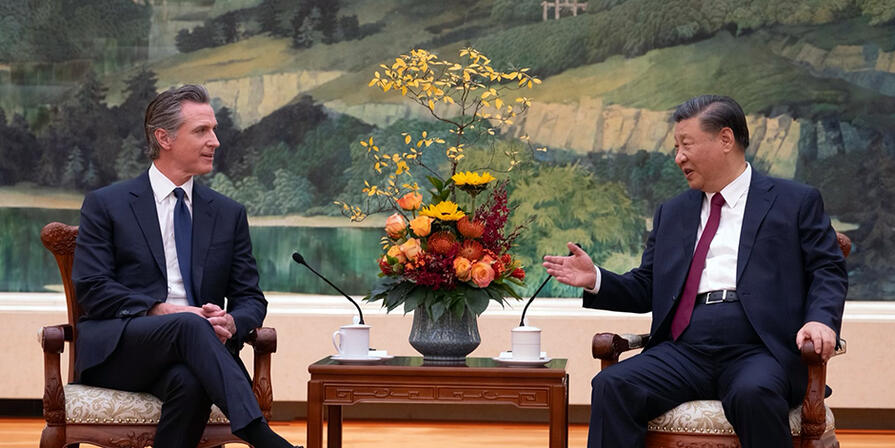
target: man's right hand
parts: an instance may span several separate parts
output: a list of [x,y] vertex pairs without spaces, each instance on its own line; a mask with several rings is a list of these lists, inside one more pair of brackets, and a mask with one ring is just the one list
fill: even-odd
[[596,283],[596,270],[594,265],[590,256],[579,247],[570,241],[567,245],[571,254],[570,256],[545,256],[543,265],[546,269],[548,273],[562,283],[572,286],[590,289],[594,288]]
[[202,308],[191,306],[177,305],[164,302],[156,303],[152,308],[150,308],[147,314],[151,316],[177,313],[182,312],[190,312],[205,317]]

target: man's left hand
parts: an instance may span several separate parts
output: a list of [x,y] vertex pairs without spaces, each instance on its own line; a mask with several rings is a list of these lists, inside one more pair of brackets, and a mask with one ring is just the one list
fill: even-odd
[[824,361],[829,360],[833,355],[836,345],[836,333],[828,326],[819,322],[812,321],[806,323],[798,332],[796,338],[797,347],[801,350],[803,343],[809,340],[813,343],[816,353],[820,355]]
[[218,306],[207,302],[202,308],[203,313],[208,321],[211,323],[219,340],[223,343],[232,337],[236,332],[236,327],[233,317]]

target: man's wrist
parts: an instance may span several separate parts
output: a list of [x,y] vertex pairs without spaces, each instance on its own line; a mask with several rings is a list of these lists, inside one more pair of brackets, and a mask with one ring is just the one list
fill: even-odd
[[599,267],[596,265],[594,265],[595,274],[594,283],[592,288],[584,288],[586,292],[593,294],[597,294],[599,292],[601,281],[601,273]]

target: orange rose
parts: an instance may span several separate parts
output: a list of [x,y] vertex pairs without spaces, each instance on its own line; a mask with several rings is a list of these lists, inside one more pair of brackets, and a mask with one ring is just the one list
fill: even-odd
[[420,216],[410,221],[410,226],[412,229],[414,234],[420,237],[425,237],[429,235],[431,231],[431,224],[434,220],[433,218],[426,216]]
[[404,210],[409,211],[416,210],[420,208],[422,201],[422,195],[418,193],[414,192],[409,192],[401,198],[397,200],[397,204]]
[[421,247],[418,239],[414,238],[410,238],[405,243],[401,244],[400,249],[402,253],[406,256],[408,260],[412,261],[416,261],[416,260],[422,252],[422,248]]
[[487,262],[478,262],[473,265],[471,269],[471,278],[478,287],[483,288],[487,287],[495,278],[495,273],[492,267]]
[[399,239],[406,233],[406,229],[407,225],[405,219],[400,214],[396,213],[387,218],[385,230],[389,237],[393,239]]
[[399,246],[395,245],[391,246],[387,252],[387,256],[397,259],[399,263],[405,263],[407,259]]
[[467,259],[463,257],[458,257],[454,259],[453,265],[457,278],[461,281],[469,281],[471,274],[472,263]]

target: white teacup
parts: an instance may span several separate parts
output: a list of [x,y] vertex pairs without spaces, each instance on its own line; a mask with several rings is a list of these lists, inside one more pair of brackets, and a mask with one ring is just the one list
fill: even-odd
[[512,329],[512,358],[518,360],[536,360],[540,359],[541,350],[540,347],[540,341],[541,329],[530,326],[521,326]]
[[353,324],[341,326],[339,330],[333,333],[332,338],[333,344],[340,355],[354,357],[365,357],[369,355],[369,345],[370,325]]

